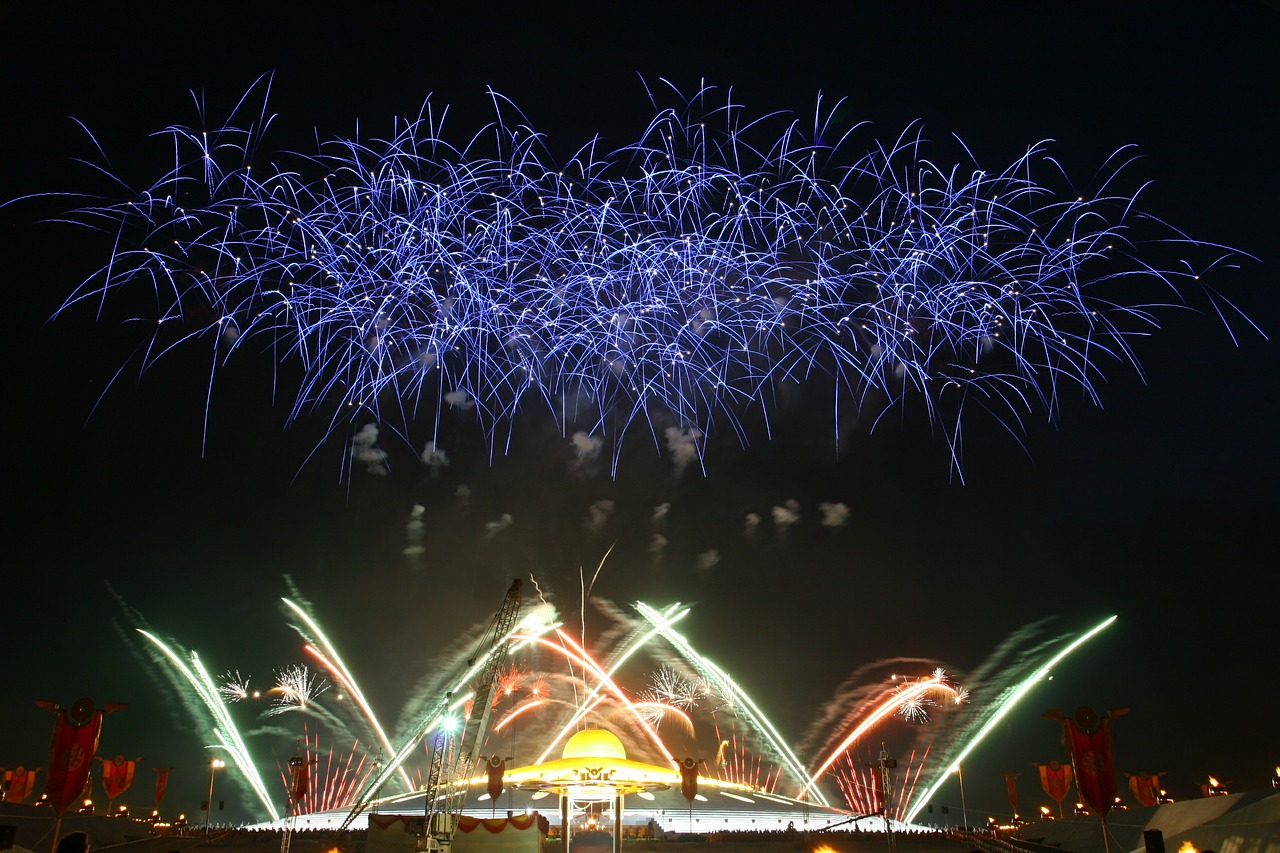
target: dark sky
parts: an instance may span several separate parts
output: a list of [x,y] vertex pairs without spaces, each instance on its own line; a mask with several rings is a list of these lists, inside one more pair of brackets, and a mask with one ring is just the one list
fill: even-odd
[[[1275,344],[1237,320],[1238,345],[1215,316],[1170,312],[1155,335],[1134,344],[1145,373],[1107,364],[1100,406],[1068,397],[1055,424],[1031,415],[1023,446],[991,424],[969,433],[962,483],[950,472],[945,444],[917,417],[855,430],[836,455],[821,403],[780,417],[774,437],[716,441],[705,471],[676,476],[657,448],[633,443],[616,478],[572,475],[569,442],[530,415],[507,453],[490,460],[476,431],[450,426],[450,466],[433,479],[411,448],[384,439],[391,475],[346,470],[344,438],[323,442],[320,422],[286,423],[288,393],[272,406],[270,360],[246,356],[221,375],[204,428],[208,362],[200,351],[175,353],[138,381],[136,367],[102,391],[144,336],[81,310],[46,324],[63,297],[107,259],[108,243],[83,229],[39,222],[72,203],[52,197],[0,207],[0,254],[11,304],[7,542],[3,585],[8,641],[0,658],[0,766],[46,766],[51,718],[34,700],[129,702],[106,722],[100,752],[176,767],[170,805],[195,811],[207,780],[205,744],[138,644],[127,609],[210,664],[269,684],[272,669],[303,660],[278,606],[291,576],[390,720],[436,654],[495,609],[512,577],[535,575],[566,614],[578,611],[580,570],[590,575],[607,553],[593,593],[618,604],[694,602],[685,633],[740,680],[796,742],[847,675],[877,660],[911,656],[944,662],[960,681],[1021,627],[1050,616],[1057,631],[1079,631],[1111,613],[1120,617],[1013,715],[965,769],[971,809],[1006,809],[1002,773],[1021,770],[1023,796],[1034,797],[1032,764],[1063,756],[1046,708],[1133,708],[1114,728],[1119,770],[1163,772],[1174,796],[1191,797],[1210,773],[1244,790],[1265,788],[1280,757],[1275,679],[1276,421],[1280,365]],[[486,86],[512,98],[557,150],[570,151],[596,133],[628,142],[651,116],[641,80],[730,87],[750,110],[811,113],[818,95],[844,99],[867,144],[919,119],[938,141],[956,135],[995,170],[1045,138],[1067,172],[1085,182],[1118,147],[1136,145],[1144,208],[1194,237],[1255,255],[1209,281],[1275,337],[1277,134],[1280,9],[1276,4],[1081,3],[849,4],[638,3],[622,8],[419,4],[415,11],[362,7],[329,14],[313,4],[64,5],[0,4],[0,197],[101,189],[105,182],[74,159],[96,156],[73,117],[92,129],[116,169],[135,184],[156,179],[167,165],[165,147],[148,134],[195,118],[190,91],[205,93],[212,114],[224,113],[261,73],[272,72],[279,146],[305,148],[311,135],[378,134],[432,96],[462,136],[489,118]],[[819,502],[846,503],[851,517],[838,529],[820,525]],[[669,504],[662,555],[649,552],[654,507]],[[405,556],[414,505],[423,506],[422,556]],[[781,532],[768,517],[789,499],[799,503],[801,521]],[[287,738],[261,739],[264,769],[293,746]],[[599,532],[583,526],[592,505],[608,499],[614,509]],[[753,540],[742,533],[749,512],[765,517]],[[507,514],[512,525],[489,539],[485,527]],[[608,627],[592,616],[588,636]]]

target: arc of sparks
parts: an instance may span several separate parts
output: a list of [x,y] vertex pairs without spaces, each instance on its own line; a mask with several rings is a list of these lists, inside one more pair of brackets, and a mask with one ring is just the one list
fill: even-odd
[[213,733],[244,779],[257,796],[273,820],[279,820],[279,814],[269,795],[237,727],[229,714],[218,687],[208,674],[195,651],[190,652],[191,666],[187,665],[176,652],[155,635],[143,629],[135,629],[151,642],[190,685],[201,702],[214,719]]
[[853,731],[839,744],[813,773],[805,784],[797,798],[802,799],[840,756],[861,739],[867,732],[886,718],[911,702],[917,701],[931,690],[938,689],[948,690],[954,697],[958,692],[945,681],[945,676],[933,675],[904,689],[895,691],[871,711]]
[[[610,674],[571,638],[564,631],[557,629],[556,634],[561,644],[554,643],[545,638],[530,638],[576,662],[595,675],[598,685],[614,695],[632,715],[664,757],[674,765],[676,761],[658,734],[648,722],[642,713],[613,680]],[[544,763],[551,751],[588,713],[602,701],[601,690],[597,689],[588,695],[578,710],[549,744],[535,763]]]
[[951,773],[955,772],[965,758],[974,751],[1002,718],[1042,680],[1060,662],[1090,639],[1112,624],[1118,617],[1112,615],[1078,637],[1038,668],[1014,689],[1009,696],[996,710],[973,738],[968,741],[958,754],[912,804],[905,817],[905,822],[911,822],[948,778]]
[[[754,727],[766,740],[795,779],[802,784],[809,777],[800,760],[786,744],[777,730],[750,696],[719,667],[696,651],[686,638],[674,630],[671,620],[643,602],[636,602],[635,607],[657,630],[699,673],[701,677],[714,684],[723,695],[731,697]],[[814,799],[823,806],[830,805],[820,789],[813,789]]]
[[[304,649],[324,665],[355,701],[387,755],[394,754],[395,750],[374,712],[349,669],[342,660],[333,644],[313,617],[301,607],[289,599],[282,598],[283,603],[298,616],[314,634],[311,638],[299,631],[307,642]],[[407,790],[413,790],[413,785],[407,773],[401,768],[397,768]]]
[[542,634],[552,630],[558,630],[557,624],[541,621],[535,613],[523,618],[497,643],[483,654],[478,656],[464,672],[448,695],[454,697],[450,703],[442,702],[427,713],[403,744],[393,755],[381,772],[367,788],[363,798],[368,799],[380,789],[393,774],[400,771],[403,764],[426,735],[435,730],[450,713],[464,706],[473,694],[466,688],[486,665],[490,657],[509,640],[516,642],[512,650],[520,648],[526,643],[540,639]]

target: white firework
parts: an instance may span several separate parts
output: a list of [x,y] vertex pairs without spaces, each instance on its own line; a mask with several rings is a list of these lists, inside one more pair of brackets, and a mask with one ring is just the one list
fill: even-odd
[[642,720],[649,726],[655,728],[660,726],[665,716],[667,705],[659,699],[648,696],[642,696],[642,701],[635,703],[633,707],[636,716]]
[[898,709],[898,714],[910,721],[918,723],[926,723],[929,719],[927,708],[935,703],[923,697],[917,696],[903,700]]
[[662,702],[687,711],[693,710],[701,702],[708,698],[711,692],[708,684],[687,678],[672,667],[664,665],[650,676],[651,688],[645,692],[646,701]]
[[276,684],[270,692],[274,695],[273,706],[268,710],[267,715],[276,715],[292,711],[306,711],[318,696],[328,689],[329,683],[323,678],[317,678],[307,667],[300,665],[292,665],[278,670],[276,674]]
[[218,691],[226,702],[237,702],[250,698],[249,685],[249,679],[242,677],[238,671],[228,671],[224,676]]

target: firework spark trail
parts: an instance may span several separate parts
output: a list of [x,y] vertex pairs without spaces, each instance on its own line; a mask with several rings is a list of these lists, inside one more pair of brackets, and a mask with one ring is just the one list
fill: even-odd
[[903,774],[902,779],[895,801],[896,805],[895,814],[896,819],[903,820],[907,807],[923,773],[930,748],[925,747],[923,753],[917,762],[916,755],[917,750],[913,748],[906,763],[906,770]]
[[[541,644],[562,654],[567,660],[575,661],[592,673],[598,684],[614,696],[628,711],[631,717],[664,757],[675,767],[676,762],[661,738],[626,694],[614,681],[610,674],[570,637],[562,629],[555,629],[560,645],[546,640],[538,640]],[[561,730],[560,734],[550,742],[535,763],[544,763],[552,748],[565,737],[571,729],[605,698],[598,689],[591,693],[581,705],[580,709]]]
[[[847,807],[854,812],[866,815],[878,813],[882,804],[877,801],[878,786],[876,781],[877,767],[873,756],[846,751],[831,769],[829,776],[834,779]],[[891,789],[892,793],[890,815],[893,820],[902,820],[909,800],[926,765],[928,749],[922,751],[912,748],[906,758],[899,760],[899,769],[896,782]]]
[[[283,603],[302,620],[311,633],[307,634],[296,625],[292,626],[308,644],[305,648],[327,668],[356,702],[372,730],[372,732],[387,754],[394,754],[395,750],[355,679],[337,652],[336,648],[319,625],[316,619],[300,605],[286,598],[282,598]],[[412,787],[408,774],[401,770],[400,777],[410,791]]]
[[[240,733],[228,711],[219,687],[207,674],[196,652],[190,651],[190,667],[182,659],[179,654],[151,632],[139,628],[138,631],[158,649],[163,658],[182,678],[179,687],[180,694],[189,697],[194,693],[195,703],[188,702],[194,716],[203,723],[198,708],[203,708],[212,719],[211,730],[245,781],[258,797],[273,821],[279,819],[279,814],[269,795]],[[188,685],[191,692],[181,689],[182,681]]]
[[[177,158],[173,171],[132,200],[87,205],[71,216],[91,228],[117,228],[116,250],[97,276],[70,295],[59,312],[138,286],[160,300],[145,367],[179,341],[205,339],[216,363],[258,338],[303,366],[290,421],[318,411],[328,417],[330,432],[371,416],[407,436],[410,413],[427,410],[433,439],[446,406],[466,403],[492,445],[510,432],[525,404],[542,405],[566,434],[573,420],[611,429],[613,472],[631,426],[657,436],[656,415],[669,416],[694,439],[700,458],[718,421],[746,442],[745,414],[765,409],[775,383],[821,376],[835,384],[836,422],[849,410],[869,421],[918,396],[921,410],[946,436],[957,471],[968,406],[990,413],[1015,432],[1036,406],[1053,419],[1069,382],[1096,404],[1104,364],[1138,365],[1128,337],[1149,331],[1194,288],[1221,318],[1240,312],[1199,281],[1200,272],[1241,256],[1232,249],[1199,243],[1136,209],[1136,197],[1113,188],[1130,152],[1111,158],[1096,192],[1080,193],[1039,143],[1000,172],[934,165],[919,125],[850,159],[851,139],[811,146],[796,121],[780,116],[754,120],[735,102],[702,115],[709,87],[654,117],[636,142],[611,151],[593,141],[566,164],[553,162],[527,121],[494,92],[496,119],[462,151],[447,143],[429,109],[376,145],[335,138],[308,157],[292,153],[253,168],[266,122],[201,129],[169,127]],[[1163,264],[1142,254],[1158,244],[1206,257]]]
[[269,717],[292,711],[304,712],[316,711],[331,722],[338,722],[345,731],[345,724],[341,724],[331,713],[319,708],[316,699],[329,689],[329,684],[325,679],[317,677],[304,665],[293,664],[277,670],[275,686],[267,693],[275,695],[272,706],[266,713]]
[[[358,742],[354,743],[346,756],[337,757],[332,743],[324,754],[324,767],[321,769],[322,753],[319,732],[308,732],[304,730],[299,758],[315,769],[310,775],[305,794],[296,805],[295,813],[302,814],[347,807],[352,805],[372,770],[366,766],[367,756],[362,753]],[[281,767],[281,774],[287,790],[291,790],[294,782],[288,767]]]
[[656,705],[667,705],[691,711],[698,707],[701,702],[709,698],[708,686],[689,679],[668,665],[664,665],[650,675],[650,687],[642,696]]
[[911,822],[936,792],[946,781],[951,772],[977,747],[1011,709],[1051,672],[1052,668],[1090,639],[1112,624],[1117,618],[1114,614],[1073,639],[1027,676],[1001,693],[998,700],[986,706],[975,723],[968,728],[970,732],[976,725],[977,731],[966,738],[957,748],[944,753],[939,770],[935,772],[934,779],[908,809],[905,820]]
[[[332,675],[344,688],[348,688],[354,683],[349,681],[330,659],[325,656],[323,652],[310,643],[305,643],[302,650],[312,657]],[[348,725],[326,710],[323,713],[327,715],[345,732],[351,734],[350,730]],[[339,695],[339,699],[353,695],[349,689],[344,693]],[[356,701],[358,706],[362,704],[363,697],[358,697]],[[368,714],[363,716],[364,722],[370,722]],[[370,724],[371,728],[375,734],[379,731]],[[373,714],[370,708],[369,714]],[[363,706],[361,710],[364,715]]]
[[[619,669],[635,654],[648,645],[653,638],[659,635],[659,629],[651,627],[638,626],[627,633],[625,638],[610,654],[605,671],[606,678],[611,681]],[[538,761],[543,761],[551,750],[586,713],[585,708],[595,706],[595,701],[606,688],[608,682],[603,679],[597,679],[595,686],[589,690],[585,696],[576,703],[578,711],[563,728],[558,735],[553,738]],[[681,609],[679,605],[671,605],[663,615],[673,624],[686,616],[690,612],[688,608]],[[575,656],[565,654],[563,650],[557,650],[572,664]],[[530,641],[535,638],[530,637],[525,640]]]
[[[928,658],[899,656],[881,659],[859,667],[842,681],[834,691],[832,699],[821,706],[799,742],[798,748],[801,753],[811,755],[828,755],[849,730],[872,708],[884,699],[884,682],[900,680],[902,672],[924,670],[942,670],[941,662]],[[966,691],[960,687],[957,695],[966,695]]]
[[246,700],[252,696],[249,687],[250,679],[240,675],[239,671],[229,671],[223,675],[223,681],[219,688],[219,693],[226,702],[237,702]]
[[468,666],[455,680],[445,699],[425,713],[398,750],[392,756],[366,789],[361,799],[367,801],[381,788],[392,775],[400,771],[402,765],[427,735],[433,731],[453,713],[464,707],[472,695],[469,685],[486,666],[489,658],[516,637],[520,637],[522,642],[541,639],[541,634],[555,629],[559,634],[559,628],[542,620],[549,614],[540,609],[522,617],[512,629],[482,655],[476,655],[468,661]]
[[889,690],[888,695],[860,719],[859,723],[841,742],[835,749],[814,771],[803,787],[798,798],[803,798],[836,760],[873,728],[891,715],[907,712],[913,715],[920,714],[922,698],[932,691],[947,691],[954,697],[957,691],[945,680],[945,673],[936,673],[927,678]]
[[516,707],[500,720],[494,727],[495,732],[500,731],[507,725],[523,714],[545,704],[547,700],[541,699],[532,699]]
[[632,707],[650,726],[656,729],[667,719],[668,715],[680,721],[685,729],[691,736],[694,732],[694,720],[682,707],[660,701],[647,699],[642,695],[639,701],[633,703]]
[[519,730],[520,741],[530,750],[539,753],[549,744],[553,744],[566,735],[565,720],[579,721],[610,700],[610,695],[593,692],[578,676],[565,673],[545,673],[551,684],[546,689],[545,695],[516,707],[493,730],[511,732],[514,723],[521,723]]
[[[769,745],[781,763],[799,784],[803,784],[809,777],[801,762],[753,700],[732,679],[710,660],[700,655],[684,637],[673,629],[670,620],[643,602],[636,602],[635,607],[684,658],[697,672],[702,679],[713,686],[718,694],[733,702],[737,711]],[[829,804],[821,791],[815,788],[813,792],[815,800],[824,806]]]

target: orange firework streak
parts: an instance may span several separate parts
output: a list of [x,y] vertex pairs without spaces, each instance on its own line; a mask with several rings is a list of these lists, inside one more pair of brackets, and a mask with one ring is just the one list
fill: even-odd
[[494,731],[501,731],[503,727],[526,712],[531,710],[544,704],[544,701],[540,699],[532,699],[514,709],[509,713],[494,727]]
[[[638,725],[649,737],[665,758],[669,760],[674,767],[677,763],[658,734],[637,710],[635,705],[596,661],[561,629],[557,629],[556,634],[560,640],[560,644],[554,643],[540,636],[513,635],[513,639],[539,643],[571,660],[578,662],[595,676],[602,687],[614,695],[632,714]],[[599,704],[598,699],[586,708],[580,710],[551,742],[542,756],[538,759],[538,763],[545,761],[550,751],[586,714],[592,708]]]
[[363,786],[367,783],[375,768],[360,749],[359,742],[354,743],[345,755],[338,753],[331,743],[326,750],[321,746],[319,731],[313,732],[304,727],[303,736],[293,757],[280,770],[282,784],[289,798],[291,814],[304,814],[347,807],[354,804]]
[[918,701],[930,690],[943,689],[956,696],[956,690],[945,682],[942,676],[934,675],[902,689],[896,690],[867,716],[839,745],[812,775],[800,792],[799,798],[803,798],[819,779],[841,755],[876,725],[908,703]]

